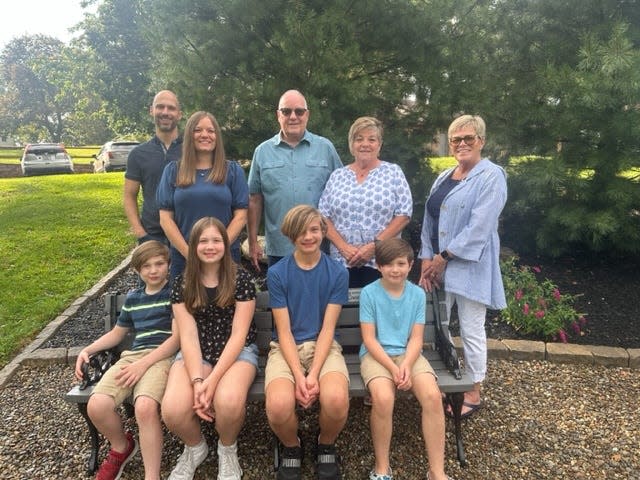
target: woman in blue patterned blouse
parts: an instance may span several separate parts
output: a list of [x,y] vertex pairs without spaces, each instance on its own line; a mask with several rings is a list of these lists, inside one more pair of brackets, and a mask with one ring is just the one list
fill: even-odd
[[347,166],[334,171],[330,177],[319,202],[319,209],[326,218],[328,226],[327,237],[331,242],[331,256],[343,264],[348,268],[350,277],[349,286],[353,288],[363,287],[380,277],[374,260],[375,242],[389,238],[399,236],[409,221],[412,214],[412,194],[400,166],[378,159],[382,144],[383,127],[380,121],[372,117],[360,117],[354,122],[349,131],[349,149],[354,158],[353,162]]

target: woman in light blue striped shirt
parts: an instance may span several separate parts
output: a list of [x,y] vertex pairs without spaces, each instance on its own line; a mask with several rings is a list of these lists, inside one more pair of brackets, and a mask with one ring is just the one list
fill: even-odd
[[440,286],[444,288],[449,318],[453,303],[457,304],[466,367],[475,382],[474,390],[465,394],[462,416],[466,418],[481,407],[480,386],[486,375],[487,354],[485,324],[486,308],[503,309],[506,303],[499,263],[500,243],[498,233],[499,216],[505,204],[507,196],[506,173],[502,168],[481,155],[485,142],[485,123],[480,116],[464,115],[455,119],[449,127],[448,136],[450,149],[458,164],[440,174],[434,183],[426,202],[421,237],[422,246],[419,256],[422,260],[420,284],[429,291]]

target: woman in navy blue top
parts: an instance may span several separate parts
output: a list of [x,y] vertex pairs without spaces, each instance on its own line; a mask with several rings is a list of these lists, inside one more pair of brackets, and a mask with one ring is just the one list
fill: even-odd
[[171,279],[183,272],[188,249],[188,239],[192,226],[201,218],[210,216],[217,218],[225,225],[232,245],[231,252],[234,260],[239,263],[240,255],[238,237],[247,222],[248,196],[248,187],[243,170],[236,161],[226,161],[220,128],[216,119],[211,113],[200,111],[195,113],[188,119],[185,129],[181,160],[168,164],[164,171],[157,192],[157,202],[160,214],[160,223],[171,244]]

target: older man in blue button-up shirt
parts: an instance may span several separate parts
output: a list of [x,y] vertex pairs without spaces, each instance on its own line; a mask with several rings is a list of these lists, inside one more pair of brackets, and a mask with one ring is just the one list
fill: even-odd
[[343,166],[334,146],[328,139],[314,134],[306,130],[309,115],[306,100],[298,90],[289,90],[281,96],[277,112],[277,116],[281,129],[274,137],[265,141],[257,147],[254,153],[248,180],[250,197],[247,228],[250,256],[255,267],[259,269],[258,260],[263,254],[262,249],[258,243],[257,236],[263,210],[265,218],[266,251],[271,265],[292,251],[292,244],[279,230],[285,214],[293,207],[302,203],[317,207],[321,194],[330,175],[334,170]]

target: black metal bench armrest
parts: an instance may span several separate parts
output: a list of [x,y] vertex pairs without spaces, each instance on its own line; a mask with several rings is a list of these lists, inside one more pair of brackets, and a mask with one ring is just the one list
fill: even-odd
[[84,362],[81,368],[83,375],[83,380],[79,388],[83,390],[90,386],[95,385],[109,368],[115,364],[118,359],[119,355],[115,349],[108,349],[95,353],[90,359],[88,363]]
[[455,346],[453,344],[448,333],[444,328],[442,322],[440,308],[440,295],[438,290],[434,289],[431,294],[433,303],[433,309],[435,320],[435,344],[436,350],[452,375],[458,380],[462,378],[462,375],[460,363]]

